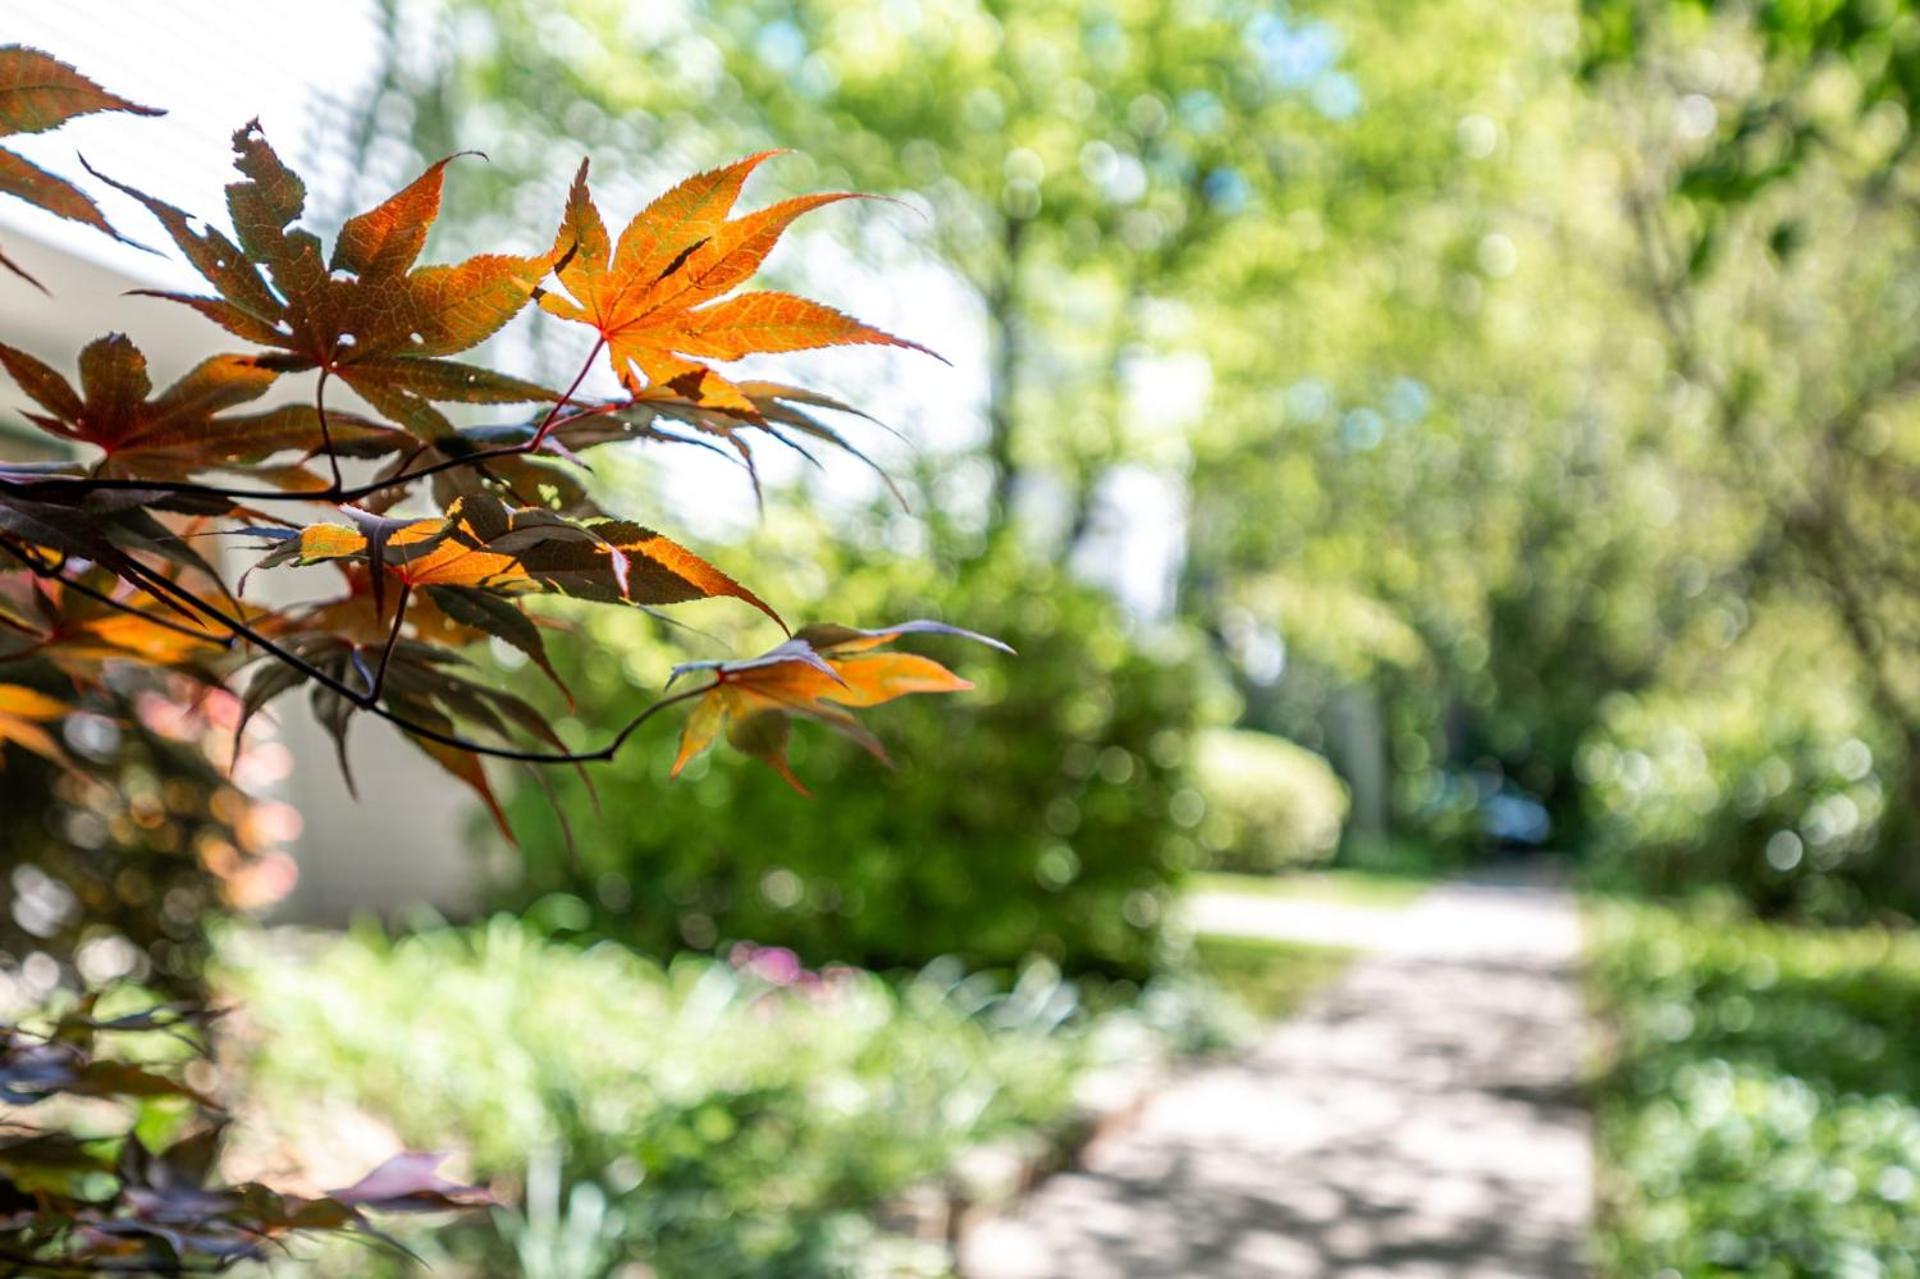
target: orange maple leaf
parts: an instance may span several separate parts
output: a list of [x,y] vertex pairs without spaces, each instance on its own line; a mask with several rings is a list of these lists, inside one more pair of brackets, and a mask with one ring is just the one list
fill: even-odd
[[549,256],[478,255],[454,266],[415,266],[439,210],[444,170],[454,157],[438,161],[406,188],[376,208],[347,220],[328,258],[317,236],[297,225],[305,210],[306,185],[275,155],[255,121],[234,135],[236,166],[246,178],[226,188],[238,246],[210,225],[201,232],[184,212],[125,185],[105,179],[145,205],[220,296],[139,291],[189,305],[239,337],[285,352],[273,366],[290,371],[318,368],[345,381],[385,416],[427,440],[449,438],[454,428],[435,403],[512,403],[556,399],[550,391],[519,379],[444,358],[476,346],[520,313],[553,263]]
[[[80,388],[77,392],[64,376],[24,351],[0,343],[0,364],[44,411],[24,416],[53,435],[99,448],[105,455],[91,471],[95,476],[179,480],[205,470],[257,464],[282,451],[316,452],[324,442],[317,411],[310,405],[289,405],[258,413],[223,416],[224,411],[260,398],[272,387],[280,371],[252,356],[218,355],[205,360],[165,390],[153,396],[145,356],[125,335],[113,334],[92,341],[79,355]],[[331,414],[331,441],[338,452],[355,457],[396,451],[412,443],[406,433],[344,413]],[[297,482],[293,471],[273,477]]]
[[[120,111],[149,116],[165,114],[110,93],[66,63],[36,49],[14,44],[0,46],[0,136],[36,133],[58,127],[74,117],[101,111]],[[0,149],[0,194],[13,196],[67,219],[120,238],[88,195],[62,178],[36,166],[11,150]],[[1,253],[0,266],[44,290],[37,280]]]
[[[56,740],[42,725],[62,718],[69,713],[69,707],[56,699],[20,685],[0,684],[0,748],[11,742],[62,765],[70,765],[67,756]],[[4,752],[0,750],[0,768],[4,768]]]
[[98,684],[104,664],[121,661],[176,670],[207,681],[205,661],[224,646],[224,633],[188,617],[138,605],[139,594],[106,569],[95,568],[68,579],[35,579],[12,588],[15,598],[0,599],[0,619],[9,638],[25,645],[10,651],[0,647],[0,662],[37,653],[79,684]]
[[658,605],[726,595],[750,604],[786,629],[778,614],[754,593],[685,547],[651,530],[620,520],[573,521],[540,508],[515,508],[483,493],[457,499],[445,516],[406,520],[371,515],[350,506],[341,508],[355,525],[314,524],[298,531],[259,528],[256,532],[283,540],[255,568],[347,561],[371,565],[375,562],[412,588],[457,587],[508,595],[555,593],[599,602]]
[[768,764],[802,795],[810,793],[792,772],[785,757],[792,715],[811,719],[852,740],[884,762],[888,762],[883,745],[849,713],[849,709],[876,706],[912,693],[967,691],[974,685],[931,659],[908,653],[876,651],[904,633],[954,634],[1010,653],[1014,650],[999,640],[938,622],[920,620],[867,631],[828,623],[806,627],[782,644],[757,657],[739,661],[685,663],[675,668],[674,677],[693,670],[711,671],[714,681],[687,721],[670,775],[678,776],[686,764],[709,748],[723,730],[736,748]]
[[758,417],[750,395],[698,359],[735,360],[751,353],[773,353],[847,344],[885,344],[932,352],[810,300],[781,292],[751,292],[714,302],[752,276],[792,221],[812,209],[857,196],[851,192],[799,196],[732,220],[728,216],[748,175],[775,152],[770,150],[686,179],[648,205],[613,242],[588,190],[586,162],[578,171],[552,254],[558,280],[570,296],[541,292],[538,305],[557,318],[588,324],[602,336],[614,371],[630,392],[661,386],[695,402]]
[[[535,707],[490,681],[467,674],[465,660],[434,643],[399,639],[381,661],[380,701],[395,714],[440,733],[452,733],[463,720],[504,741],[514,728],[535,736],[556,752],[564,752],[562,740]],[[343,608],[328,605],[300,617],[281,616],[268,624],[282,647],[299,658],[299,664],[267,662],[260,665],[241,694],[242,724],[279,696],[308,683],[311,671],[320,671],[338,684],[371,686],[377,678],[368,663],[370,645],[348,635],[332,633],[324,627],[342,619]],[[471,751],[422,735],[410,735],[408,740],[482,799],[506,839],[515,839],[479,757]],[[333,740],[342,775],[351,793],[356,787],[348,756],[348,733],[360,706],[329,684],[316,682],[309,691],[314,718]],[[338,601],[350,610],[354,601]]]

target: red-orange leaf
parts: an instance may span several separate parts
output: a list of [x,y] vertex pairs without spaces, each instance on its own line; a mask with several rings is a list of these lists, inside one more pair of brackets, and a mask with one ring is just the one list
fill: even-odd
[[791,294],[770,291],[745,294],[680,317],[673,348],[686,354],[733,361],[755,352],[775,353],[846,344],[881,344],[910,345],[831,308]]
[[[59,743],[43,726],[68,714],[70,708],[56,699],[19,685],[0,684],[0,748],[11,742],[55,762],[66,764],[67,758]],[[0,767],[4,767],[4,750],[0,750]]]
[[517,846],[518,841],[487,775],[483,761],[477,755],[426,738],[414,737],[415,745],[450,775],[470,788],[482,802],[497,828],[509,844]]
[[[50,663],[77,681],[90,683],[98,680],[104,663],[122,661],[204,675],[203,664],[223,647],[225,633],[200,624],[196,619],[160,609],[106,570],[96,568],[70,581],[35,580],[7,629],[31,640],[26,652],[42,654]],[[19,654],[0,646],[0,661]]]
[[821,723],[885,761],[884,747],[847,710],[875,706],[912,693],[965,691],[973,685],[936,662],[914,654],[873,651],[908,633],[953,634],[1011,652],[1001,641],[936,622],[914,621],[872,631],[827,624],[806,627],[785,643],[756,658],[731,662],[694,662],[675,668],[675,678],[687,671],[708,671],[715,681],[688,719],[671,773],[676,776],[694,758],[708,749],[723,730],[738,749],[768,764],[801,793],[808,793],[787,765],[788,717],[799,716]]
[[[348,687],[372,687],[377,665],[384,674],[379,701],[399,718],[433,732],[451,734],[467,725],[495,740],[510,741],[514,733],[528,734],[556,752],[565,750],[560,738],[532,705],[500,687],[463,675],[464,661],[456,654],[420,640],[400,640],[384,655],[372,643],[370,634],[361,640],[331,630],[348,611],[362,612],[364,600],[359,596],[295,616],[281,616],[268,624],[280,645],[303,665],[269,663],[261,666],[243,694],[243,709],[249,717],[275,698],[306,683],[313,669]],[[512,836],[478,756],[428,736],[412,735],[409,740],[481,797],[510,841]],[[309,694],[316,719],[334,741],[342,772],[351,790],[354,783],[348,760],[348,732],[360,706],[334,688],[316,681]]]
[[444,518],[393,520],[345,508],[355,525],[316,524],[294,533],[267,529],[254,530],[281,541],[258,567],[345,561],[367,563],[377,558],[392,575],[416,588],[461,587],[509,595],[555,593],[602,602],[659,605],[720,596],[743,600],[779,623],[778,614],[755,594],[688,549],[655,532],[621,520],[574,521],[539,508],[514,508],[489,495],[475,494],[457,499]]
[[925,349],[824,307],[786,294],[754,294],[706,306],[753,275],[788,226],[804,212],[854,196],[849,193],[818,194],[787,200],[732,221],[727,218],[749,173],[775,152],[765,152],[683,181],[640,212],[612,246],[587,184],[587,164],[580,167],[553,251],[559,281],[569,296],[543,293],[539,304],[552,315],[592,326],[605,341],[613,369],[630,391],[663,386],[698,403],[754,415],[756,407],[738,386],[689,356],[731,360],[754,352],[778,352],[865,342]]
[[[759,491],[756,456],[748,433],[765,433],[818,465],[811,446],[818,441],[846,452],[873,468],[904,506],[905,498],[880,465],[811,409],[825,409],[875,420],[851,406],[821,393],[767,381],[743,380],[733,384],[752,407],[747,411],[707,405],[665,387],[645,387],[623,402],[562,418],[549,434],[550,443],[572,455],[609,442],[637,439],[696,445],[721,451],[707,440],[676,433],[663,424],[681,424],[720,441],[737,453]],[[476,448],[531,439],[535,429],[531,424],[508,431],[497,428],[472,429],[461,432]],[[516,483],[525,481],[528,493],[558,481],[549,468],[535,475],[512,475]]]
[[[153,395],[145,357],[124,335],[112,334],[90,343],[79,355],[80,389],[77,393],[64,376],[25,352],[0,343],[0,364],[45,412],[24,415],[50,434],[100,449],[104,455],[94,472],[100,476],[179,480],[205,470],[258,463],[281,451],[315,452],[323,442],[317,415],[311,406],[288,406],[262,413],[220,416],[227,410],[259,398],[271,388],[280,371],[252,357],[222,354],[204,361],[163,392]],[[339,453],[371,455],[397,450],[409,442],[404,434],[346,413],[330,414],[333,441]]]
[[138,105],[105,90],[71,66],[37,49],[11,44],[0,47],[0,135],[35,133],[52,129],[77,116],[110,110],[153,116],[164,112]]
[[256,121],[234,135],[236,165],[247,179],[227,187],[237,246],[212,228],[200,233],[181,211],[122,184],[113,184],[145,204],[220,296],[154,293],[191,306],[238,336],[286,352],[278,367],[323,369],[345,381],[385,416],[425,439],[447,439],[453,428],[436,403],[507,403],[552,400],[553,393],[532,383],[444,358],[480,344],[520,312],[552,265],[550,256],[479,255],[453,266],[414,266],[438,212],[446,159],[381,205],[346,222],[330,260],[317,237],[297,225],[305,209],[305,186],[268,145]]
[[0,148],[0,194],[10,195],[69,220],[82,223],[109,234],[116,234],[91,197],[68,181],[43,169],[11,151]]
[[[142,106],[105,90],[67,64],[40,51],[15,44],[0,46],[0,136],[42,132],[56,127],[77,116],[103,111],[121,111],[150,116],[164,113]],[[117,236],[91,198],[67,181],[38,167],[12,152],[0,148],[0,194],[11,195],[57,215]],[[0,266],[38,286],[38,281],[1,253]]]

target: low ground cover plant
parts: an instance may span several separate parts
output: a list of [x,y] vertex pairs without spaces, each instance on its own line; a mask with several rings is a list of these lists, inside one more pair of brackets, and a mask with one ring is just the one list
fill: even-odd
[[1817,931],[1738,922],[1711,912],[1688,914],[1638,905],[1608,904],[1594,915],[1593,987],[1614,1039],[1598,1096],[1602,1205],[1601,1253],[1611,1275],[1911,1276],[1920,1262],[1920,1038],[1920,936],[1876,929]]
[[[1076,1082],[1092,1067],[1166,1050],[1153,1007],[1088,1017],[1074,987],[1040,964],[1007,984],[946,962],[897,983],[845,965],[810,970],[788,949],[740,944],[719,959],[686,954],[663,966],[610,943],[584,948],[549,939],[521,921],[502,915],[483,927],[442,927],[391,940],[368,930],[306,948],[270,934],[233,930],[220,942],[219,983],[251,1009],[243,1056],[253,1100],[294,1146],[325,1147],[342,1112],[373,1116],[405,1142],[464,1152],[478,1175],[505,1186],[513,1211],[457,1225],[429,1244],[452,1274],[495,1274],[511,1266],[543,1204],[592,1238],[581,1275],[611,1275],[637,1262],[664,1276],[817,1276],[859,1274],[876,1259],[914,1253],[882,1224],[888,1203],[919,1183],[937,1183],[964,1150],[998,1140],[1037,1143],[1075,1121]],[[364,1256],[340,1255],[339,1266],[365,1265]]]

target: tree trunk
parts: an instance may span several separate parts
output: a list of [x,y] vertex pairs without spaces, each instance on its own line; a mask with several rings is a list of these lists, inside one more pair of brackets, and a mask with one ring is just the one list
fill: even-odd
[[1020,372],[1019,355],[1020,263],[1027,221],[1011,216],[1005,222],[1001,274],[986,296],[991,365],[987,411],[988,435],[985,453],[992,472],[988,529],[990,535],[998,533],[1010,520],[1019,477],[1015,457],[1015,400]]

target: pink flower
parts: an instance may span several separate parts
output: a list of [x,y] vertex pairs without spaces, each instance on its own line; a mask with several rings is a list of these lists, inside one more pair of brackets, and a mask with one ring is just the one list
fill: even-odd
[[751,963],[754,973],[773,985],[788,986],[799,980],[806,972],[796,953],[789,949],[781,947],[764,947],[755,951]]

